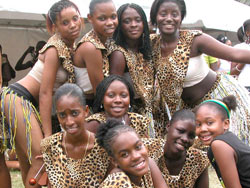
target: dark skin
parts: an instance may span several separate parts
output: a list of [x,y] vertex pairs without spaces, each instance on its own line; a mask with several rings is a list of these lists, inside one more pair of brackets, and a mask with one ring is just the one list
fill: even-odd
[[[161,44],[161,56],[165,57],[172,53],[176,46],[179,40],[179,31],[182,20],[181,19],[181,13],[180,9],[176,3],[172,2],[165,2],[161,4],[157,14],[157,24],[159,28],[162,37]],[[212,37],[204,33],[201,34],[201,35],[194,37],[193,42],[191,46],[190,57],[195,57],[200,55],[203,53],[221,59],[223,59],[234,62],[238,62],[248,64],[250,63],[250,51],[247,50],[237,49],[221,43]],[[210,73],[199,83],[193,86],[187,88],[183,88],[182,99],[188,104],[194,104],[198,103],[201,98],[210,90],[216,80],[216,74],[212,74],[210,70]],[[172,30],[164,28],[164,23],[174,24],[174,28]],[[168,16],[164,17],[160,15],[159,11],[164,11]],[[172,16],[174,12],[175,16]]]

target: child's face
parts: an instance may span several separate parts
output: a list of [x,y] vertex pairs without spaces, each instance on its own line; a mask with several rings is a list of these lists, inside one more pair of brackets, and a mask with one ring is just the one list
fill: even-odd
[[140,178],[147,173],[149,169],[148,158],[147,150],[143,143],[135,132],[124,132],[117,136],[114,141],[112,145],[113,155],[114,153],[113,161],[116,165],[130,176],[133,176],[137,178]]
[[196,113],[196,134],[202,142],[206,145],[210,145],[212,141],[215,137],[224,133],[229,127],[229,120],[227,119],[223,120],[222,117],[222,116],[216,108],[210,105],[204,105],[200,107]]
[[127,87],[123,82],[116,80],[112,82],[106,91],[106,92],[103,99],[103,103],[105,111],[108,115],[110,117],[119,118],[125,115],[128,110],[130,102],[130,97],[129,92]]
[[85,118],[87,115],[88,110],[81,105],[78,98],[65,95],[60,98],[59,99],[56,104],[57,113],[58,119],[62,127],[67,133],[68,134],[74,135],[76,134],[80,134],[83,128],[83,126],[85,122]]
[[110,37],[112,36],[116,28],[118,23],[116,10],[114,5],[113,2],[102,2],[104,3],[99,3],[95,5],[95,7],[93,15],[88,14],[88,18],[93,27],[93,28],[98,35],[100,37],[106,39],[104,38]]
[[193,144],[195,137],[195,122],[191,120],[178,120],[172,124],[169,128],[168,133],[166,144],[167,150],[172,152],[175,153],[183,152],[187,150]]

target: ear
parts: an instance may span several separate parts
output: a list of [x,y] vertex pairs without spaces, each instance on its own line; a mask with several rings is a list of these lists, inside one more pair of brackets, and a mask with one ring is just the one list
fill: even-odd
[[224,130],[228,130],[229,129],[230,121],[229,119],[225,119],[223,122],[223,128]]
[[91,14],[88,14],[87,17],[89,22],[92,24],[92,18]]
[[118,164],[116,160],[112,157],[110,157],[111,164],[116,168],[118,168]]
[[85,117],[86,119],[89,115],[89,108],[87,104],[85,107],[85,111],[84,109],[85,113]]
[[169,122],[166,126],[166,128],[167,134],[169,132],[170,124]]
[[52,24],[52,33],[56,33],[57,31],[56,25],[54,24]]

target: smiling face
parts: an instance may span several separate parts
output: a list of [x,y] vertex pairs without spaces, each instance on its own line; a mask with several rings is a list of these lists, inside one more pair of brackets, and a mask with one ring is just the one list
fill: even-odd
[[124,116],[128,110],[130,102],[130,100],[129,91],[127,87],[123,82],[116,80],[112,82],[105,93],[103,100],[103,104],[105,111],[109,117],[118,118],[120,118]]
[[76,9],[72,7],[68,7],[68,8],[63,9],[57,17],[56,22],[54,26],[55,31],[59,33],[63,39],[70,42],[70,43],[74,42],[75,39],[79,37],[81,28],[81,21],[80,16]]
[[202,142],[206,145],[210,145],[212,141],[215,137],[224,133],[229,127],[229,119],[227,119],[223,120],[222,116],[214,106],[210,105],[202,105],[196,112],[196,134]]
[[81,134],[85,121],[85,117],[87,116],[88,112],[87,108],[84,108],[80,103],[78,98],[76,97],[67,96],[64,96],[60,97],[56,104],[57,116],[60,123],[62,127],[67,133],[67,134],[72,135]]
[[95,7],[94,12],[91,16],[91,14],[88,15],[88,18],[93,27],[94,30],[97,34],[102,40],[106,40],[107,38],[112,36],[116,28],[118,23],[116,10],[114,5],[113,2],[109,1],[111,2],[105,2],[96,4]]
[[141,17],[139,13],[133,8],[128,7],[123,13],[121,17],[122,23],[122,31],[125,37],[129,39],[136,40],[140,38],[143,32],[143,22]]
[[179,30],[181,23],[181,12],[178,5],[176,3],[172,2],[165,2],[161,4],[157,13],[156,19],[157,23],[159,29],[162,34],[173,34],[178,30]]
[[195,124],[194,120],[177,120],[171,125],[168,131],[168,134],[166,143],[166,147],[168,151],[171,151],[171,153],[180,153],[184,152],[193,144],[195,136]]
[[118,135],[114,140],[113,145],[112,143],[113,158],[113,162],[121,169],[130,177],[137,178],[139,179],[148,172],[149,168],[148,156],[146,147],[144,145],[136,133],[131,131],[127,131],[129,132],[123,132]]

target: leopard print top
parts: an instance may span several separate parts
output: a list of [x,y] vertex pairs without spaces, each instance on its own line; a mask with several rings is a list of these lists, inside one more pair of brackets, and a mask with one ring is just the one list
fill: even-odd
[[153,98],[154,80],[154,74],[153,65],[151,61],[144,60],[143,55],[144,54],[133,52],[134,51],[124,49],[124,48],[113,43],[109,48],[110,52],[111,53],[115,51],[119,51],[124,55],[129,72],[130,75],[136,92],[142,100],[143,104],[141,107],[143,109],[138,112],[139,113],[145,115],[147,112],[152,113],[152,102]]
[[[148,125],[150,122],[150,120],[146,117],[136,113],[129,112],[127,113],[130,120],[130,126],[135,129],[136,132],[139,136],[144,137],[148,137]],[[106,122],[106,117],[104,112],[99,112],[101,113],[97,113],[93,114],[87,118],[86,119],[87,122],[93,121],[94,120],[99,122],[102,123]]]
[[63,134],[62,132],[53,135],[42,140],[41,145],[41,149],[43,156],[44,161],[47,174],[52,187],[73,187],[77,188],[80,187],[99,187],[99,186],[103,180],[109,164],[108,156],[106,152],[95,142],[93,149],[87,154],[85,158],[81,159],[73,159],[66,156],[62,146]]
[[85,42],[89,42],[93,44],[95,47],[101,51],[103,60],[103,73],[104,77],[110,76],[109,75],[109,65],[108,54],[108,50],[105,46],[101,41],[100,39],[94,30],[90,30],[87,34],[84,35],[77,45],[78,46]]
[[[174,112],[178,110],[178,106],[180,105],[181,95],[183,90],[183,86],[187,71],[190,55],[191,47],[194,37],[202,34],[202,32],[197,30],[180,30],[179,36],[179,40],[176,47],[171,54],[166,57],[161,57],[161,37],[159,34],[155,34],[151,35],[152,47],[153,51],[152,54],[153,58],[154,66],[156,73],[157,80],[159,84],[161,94],[166,105],[165,108],[168,108],[169,113],[168,116],[172,116]],[[163,131],[158,126],[158,130],[155,130],[157,135],[164,135]],[[167,121],[162,125],[166,125]],[[164,129],[164,127],[161,128]],[[164,111],[164,106],[163,109]]]
[[[72,55],[71,51],[70,50],[65,43],[64,43],[59,34],[54,34],[48,41],[45,45],[39,52],[41,54],[45,52],[48,48],[53,46],[56,47],[59,57],[59,59],[62,64],[63,68],[67,71],[68,75],[68,82],[71,83],[76,83],[76,81],[73,64]],[[73,49],[74,51],[75,49],[75,43]]]
[[109,174],[105,180],[104,180],[100,186],[100,188],[153,188],[153,184],[150,171],[147,174],[142,177],[141,185],[139,186],[135,185],[134,183],[130,181],[129,177],[127,176],[125,172],[118,172]]
[[170,175],[165,163],[165,159],[163,155],[158,162],[158,165],[166,182],[169,187],[170,188],[184,187],[187,188],[193,188],[196,182],[196,181],[204,170],[208,167],[210,163],[206,153],[200,150],[191,147],[187,152],[186,156],[186,160],[184,165],[182,169],[179,174],[180,175]]

